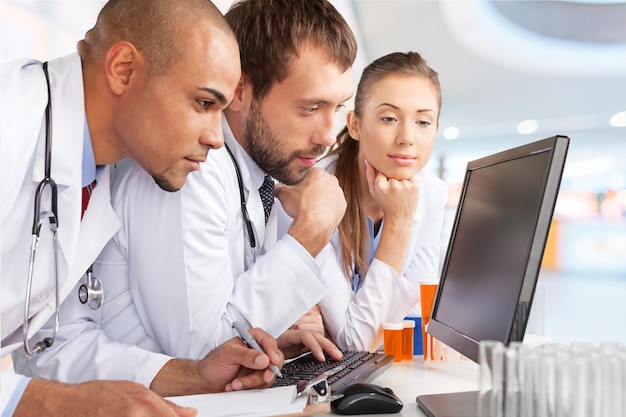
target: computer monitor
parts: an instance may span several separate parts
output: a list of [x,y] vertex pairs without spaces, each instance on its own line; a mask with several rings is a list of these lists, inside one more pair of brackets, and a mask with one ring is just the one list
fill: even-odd
[[[457,210],[428,327],[428,333],[456,351],[478,363],[478,344],[483,340],[498,340],[507,345],[512,341],[522,341],[526,326],[559,188],[570,138],[563,136],[556,136],[494,154],[468,163]],[[476,407],[476,392],[417,396],[418,406],[431,417],[472,416]]]

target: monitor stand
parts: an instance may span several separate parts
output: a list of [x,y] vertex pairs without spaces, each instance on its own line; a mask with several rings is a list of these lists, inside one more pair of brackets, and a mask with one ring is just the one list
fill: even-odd
[[460,392],[423,395],[417,396],[416,400],[419,408],[429,417],[477,417],[477,405],[478,391],[469,391],[465,392]]

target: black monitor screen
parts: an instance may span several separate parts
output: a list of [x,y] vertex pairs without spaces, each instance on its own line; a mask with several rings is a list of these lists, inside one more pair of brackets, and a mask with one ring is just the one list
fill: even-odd
[[498,340],[506,344],[514,340],[522,340],[552,216],[565,158],[568,140],[564,137],[554,137],[469,162],[438,290],[431,317],[428,332],[452,348],[477,362],[478,344],[481,340]]

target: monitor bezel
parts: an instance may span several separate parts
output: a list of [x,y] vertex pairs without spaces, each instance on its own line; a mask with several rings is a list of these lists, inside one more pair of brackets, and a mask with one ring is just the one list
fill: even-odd
[[430,319],[428,323],[428,333],[445,344],[473,361],[478,363],[478,349],[480,340],[476,340],[438,320],[438,311],[441,289],[445,284],[447,269],[451,258],[459,221],[471,173],[477,169],[487,166],[508,161],[541,152],[552,152],[551,156],[542,199],[532,241],[522,285],[518,300],[516,311],[507,335],[503,335],[501,342],[507,345],[513,341],[522,341],[524,336],[543,256],[560,186],[569,143],[569,137],[558,135],[493,154],[468,163],[458,204],[440,276],[439,287],[434,301]]

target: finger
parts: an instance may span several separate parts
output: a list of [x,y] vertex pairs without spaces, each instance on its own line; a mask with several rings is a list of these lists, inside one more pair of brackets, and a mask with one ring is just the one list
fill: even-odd
[[269,358],[270,362],[276,365],[279,369],[283,366],[284,358],[282,353],[278,347],[276,341],[272,336],[263,330],[258,328],[254,328],[250,330],[250,334],[254,337]]
[[371,165],[369,163],[367,160],[364,160],[366,177],[369,189],[371,194],[373,193],[375,180],[376,176],[376,172],[375,168]]
[[318,341],[321,347],[324,351],[329,356],[333,359],[338,361],[343,358],[343,352],[329,339],[315,332],[315,337],[318,338]]
[[325,362],[326,360],[325,351],[332,358],[339,361],[343,355],[341,351],[328,339],[319,333],[305,332],[302,336],[302,344],[308,348],[316,359],[321,362]]
[[239,365],[252,370],[259,370],[267,368],[270,362],[268,355],[250,348],[242,343],[238,336],[230,340],[221,347],[228,350],[224,357],[231,361],[234,365]]
[[262,388],[266,388],[271,386],[276,377],[276,376],[271,370],[267,369],[263,371],[254,372],[244,376],[234,379],[228,388],[234,391],[246,390],[251,389]]
[[316,333],[323,335],[324,333],[324,327],[322,323],[317,322],[313,322],[311,323],[301,323],[293,327],[293,330],[303,330]]
[[194,408],[190,407],[181,407],[181,406],[163,398],[163,400],[167,406],[173,410],[179,417],[194,417],[198,415],[198,411]]
[[176,404],[166,399],[164,399],[165,403],[180,417],[193,417],[197,416],[197,411],[195,408],[189,407],[183,407]]

